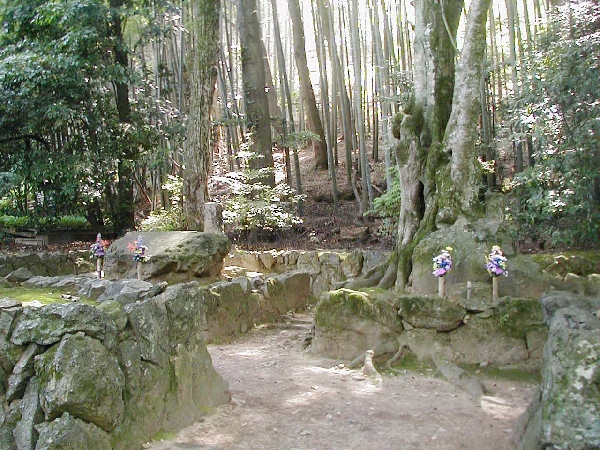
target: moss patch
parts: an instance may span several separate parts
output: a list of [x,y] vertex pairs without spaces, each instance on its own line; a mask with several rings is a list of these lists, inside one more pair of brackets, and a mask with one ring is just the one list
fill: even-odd
[[160,431],[154,435],[151,440],[154,442],[167,441],[171,441],[175,439],[176,438],[176,434],[169,432],[164,431]]
[[[43,304],[66,304],[71,303],[70,300],[60,297],[64,294],[71,294],[70,290],[49,288],[39,288],[11,287],[2,290],[1,297],[7,297],[24,303],[29,302],[38,301]],[[85,297],[77,295],[80,299],[79,301],[93,306],[97,306],[97,302]]]
[[537,300],[517,298],[505,298],[500,300],[500,304],[495,308],[493,320],[498,320],[499,328],[504,331],[509,335],[515,337],[520,337],[524,336],[526,331],[543,327],[543,311],[541,303]]
[[[409,352],[409,353],[405,355],[398,361],[391,365],[395,372],[401,371],[414,372],[424,375],[434,375],[436,371],[434,364],[429,360],[421,360],[415,355]],[[375,361],[379,367],[384,372],[389,372],[389,370],[384,364],[388,361],[381,358],[379,358]],[[389,358],[389,355],[385,356]]]

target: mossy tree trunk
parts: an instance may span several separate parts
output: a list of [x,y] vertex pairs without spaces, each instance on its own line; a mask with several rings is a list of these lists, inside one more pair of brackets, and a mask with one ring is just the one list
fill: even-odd
[[[252,135],[250,151],[259,156],[250,160],[250,169],[273,169],[272,140],[269,107],[265,86],[265,66],[263,60],[262,41],[260,24],[256,0],[237,0],[239,36],[242,47],[241,52],[241,61],[244,92],[245,113],[248,130]],[[275,186],[274,170],[267,171],[263,170],[256,180],[266,185]]]
[[184,176],[184,214],[189,230],[203,231],[204,227],[203,206],[208,199],[207,183],[211,164],[212,132],[210,113],[217,73],[216,64],[219,50],[218,46],[219,14],[220,4],[219,0],[193,0],[190,5],[191,47],[189,51],[191,61],[191,97],[188,124],[188,137],[184,146],[185,167]]
[[[398,140],[395,153],[400,175],[402,198],[398,227],[396,250],[385,275],[379,283],[380,287],[389,287],[393,284],[399,291],[405,288],[412,270],[412,252],[421,239],[441,225],[454,223],[458,217],[477,215],[479,208],[478,202],[479,176],[476,147],[478,120],[480,111],[479,90],[485,44],[485,28],[490,0],[475,0],[471,3],[463,46],[459,56],[455,37],[464,0],[451,0],[444,2],[429,0],[416,0],[415,5],[415,23],[414,92],[406,101],[401,112],[394,119],[393,134]],[[457,56],[460,62],[455,66]]]

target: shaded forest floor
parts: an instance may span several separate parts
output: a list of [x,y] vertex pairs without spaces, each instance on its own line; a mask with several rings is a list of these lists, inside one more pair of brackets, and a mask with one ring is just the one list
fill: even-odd
[[[336,169],[336,177],[339,200],[338,211],[334,212],[332,184],[328,171],[315,169],[311,149],[305,149],[300,152],[300,161],[303,190],[306,198],[303,204],[302,224],[284,232],[270,233],[266,232],[259,234],[257,242],[249,242],[247,233],[237,233],[229,229],[226,232],[237,248],[249,250],[286,249],[301,249],[306,250],[319,248],[332,249],[372,248],[393,249],[395,239],[386,231],[383,221],[371,214],[365,216],[361,215],[359,203],[355,199],[354,191],[347,179],[345,163],[342,156]],[[385,164],[382,160],[370,164],[371,183],[376,198],[386,191]],[[361,192],[360,180],[357,180],[359,196]]]
[[359,370],[350,370],[333,360],[317,356],[303,348],[312,323],[311,314],[298,314],[281,323],[261,326],[227,343],[208,346],[214,367],[229,383],[232,402],[223,405],[198,422],[174,434],[156,436],[155,442],[144,444],[144,448],[154,450],[194,449],[199,450],[235,449],[266,450],[352,449],[507,450],[514,448],[510,437],[518,416],[524,411],[533,395],[537,383],[526,381],[511,381],[481,377],[490,394],[478,401],[438,376],[434,369],[422,368],[402,371],[398,375],[384,374],[382,384],[365,376]]

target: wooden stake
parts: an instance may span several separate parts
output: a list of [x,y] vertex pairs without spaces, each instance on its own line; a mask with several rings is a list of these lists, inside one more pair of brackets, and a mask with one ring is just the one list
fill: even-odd
[[492,277],[492,285],[493,289],[492,296],[493,303],[496,303],[498,300],[498,277]]
[[438,277],[438,295],[441,297],[445,297],[445,279],[442,275],[441,277]]
[[96,267],[97,277],[98,279],[102,279],[102,267],[101,258],[96,258]]
[[137,278],[138,280],[142,280],[142,264],[141,262],[137,262]]

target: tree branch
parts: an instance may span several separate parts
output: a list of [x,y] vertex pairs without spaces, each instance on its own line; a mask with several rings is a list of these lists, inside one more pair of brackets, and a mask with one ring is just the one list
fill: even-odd
[[2,144],[14,141],[25,140],[34,140],[42,144],[46,150],[50,150],[50,144],[40,136],[32,134],[25,134],[23,135],[13,136],[2,138],[0,138],[0,144]]

